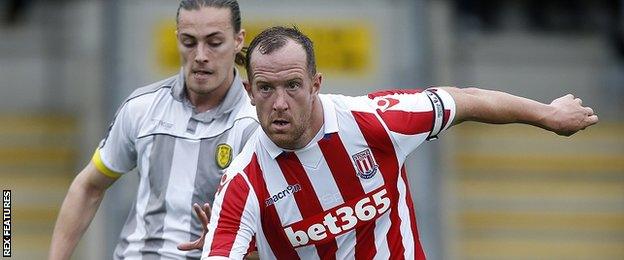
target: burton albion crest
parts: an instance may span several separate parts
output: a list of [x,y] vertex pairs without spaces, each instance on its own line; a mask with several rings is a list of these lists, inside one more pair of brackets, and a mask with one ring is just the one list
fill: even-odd
[[216,163],[219,168],[223,169],[227,168],[230,164],[232,160],[233,155],[232,154],[232,147],[225,143],[224,143],[217,145],[217,146],[215,154]]

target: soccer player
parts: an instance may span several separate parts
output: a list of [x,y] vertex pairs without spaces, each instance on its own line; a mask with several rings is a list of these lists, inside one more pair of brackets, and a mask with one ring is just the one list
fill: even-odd
[[[68,259],[96,212],[107,188],[126,172],[137,168],[140,181],[135,203],[129,215],[114,253],[114,259],[197,259],[201,255],[199,250],[188,252],[178,250],[178,244],[199,238],[204,228],[192,214],[193,203],[211,203],[223,171],[228,166],[258,125],[255,115],[235,66],[235,60],[243,46],[244,32],[241,28],[241,17],[237,0],[181,0],[177,15],[177,41],[183,67],[177,75],[138,89],[132,93],[120,107],[106,137],[101,142],[90,162],[74,179],[61,208],[53,235],[49,259]],[[193,246],[182,245],[182,249],[189,249]],[[196,211],[203,214],[197,204]],[[239,56],[241,62],[245,56]]]
[[262,127],[256,131],[223,177],[214,201],[209,229],[202,255],[202,259],[241,258],[254,241],[261,259],[425,259],[417,231],[413,205],[403,165],[409,153],[424,141],[433,139],[451,126],[467,120],[498,124],[509,123],[526,123],[549,130],[561,135],[570,135],[597,122],[598,118],[589,107],[582,107],[580,99],[567,95],[546,104],[500,92],[471,88],[436,87],[423,90],[387,90],[356,97],[319,94],[323,77],[316,70],[312,41],[295,28],[273,27],[262,32],[250,44],[246,59],[250,86],[246,86]]

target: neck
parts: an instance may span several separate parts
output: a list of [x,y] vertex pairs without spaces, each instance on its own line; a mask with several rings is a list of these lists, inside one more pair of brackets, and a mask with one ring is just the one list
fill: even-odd
[[209,110],[219,105],[226,95],[228,91],[234,80],[234,73],[233,71],[223,83],[214,90],[207,93],[200,93],[189,90],[189,88],[184,88],[190,103],[194,106],[197,113],[201,113]]

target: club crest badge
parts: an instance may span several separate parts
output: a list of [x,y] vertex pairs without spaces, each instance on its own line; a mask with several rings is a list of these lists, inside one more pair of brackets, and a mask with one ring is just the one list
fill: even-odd
[[378,169],[378,166],[375,161],[369,148],[353,155],[352,156],[358,176],[363,179],[369,179],[373,177],[376,173]]
[[217,146],[215,154],[216,163],[219,168],[223,169],[227,168],[230,164],[232,160],[232,147],[227,144],[223,143],[218,145]]

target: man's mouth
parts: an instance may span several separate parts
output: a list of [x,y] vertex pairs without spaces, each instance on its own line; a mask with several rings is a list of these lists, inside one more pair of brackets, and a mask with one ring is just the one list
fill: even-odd
[[196,70],[192,70],[192,72],[193,76],[200,79],[203,78],[207,77],[213,74],[213,71],[209,70],[198,69]]
[[289,122],[285,120],[274,120],[272,123],[279,126],[285,126],[285,125],[289,124]]

